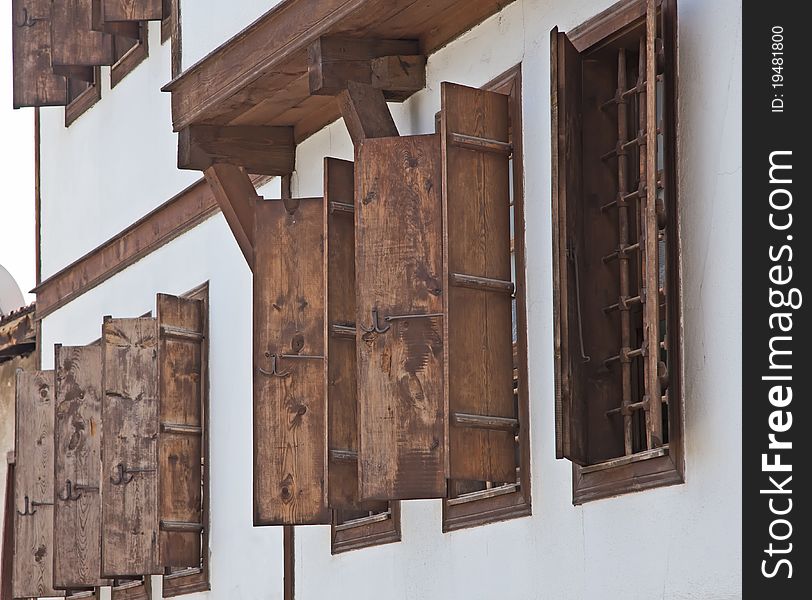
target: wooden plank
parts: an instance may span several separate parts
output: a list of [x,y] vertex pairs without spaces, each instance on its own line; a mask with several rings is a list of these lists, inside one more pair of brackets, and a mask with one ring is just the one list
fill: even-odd
[[249,266],[253,271],[254,257],[253,241],[254,237],[254,219],[255,205],[258,199],[254,186],[245,169],[234,165],[226,164],[214,164],[205,170],[204,175],[221,210]]
[[324,390],[324,301],[323,256],[324,252],[322,198],[287,200],[262,200],[257,203],[255,215],[254,282],[254,525],[326,524],[330,522],[330,514],[325,505],[326,435],[326,402]]
[[201,533],[203,525],[202,500],[202,464],[205,423],[203,409],[205,319],[203,301],[157,294],[157,316],[159,332],[158,353],[158,380],[160,432],[158,443],[158,484],[160,531],[160,553],[162,565],[168,567],[199,567],[201,563]]
[[347,129],[354,144],[358,144],[362,139],[398,136],[398,131],[387,105],[382,91],[370,85],[353,82],[347,82],[347,87],[338,95],[339,106]]
[[7,508],[14,511],[14,562],[12,592],[13,598],[64,596],[64,592],[55,590],[53,586],[53,541],[54,423],[54,371],[18,371],[16,384],[15,443],[16,453],[15,476],[15,496],[13,505]]
[[102,2],[105,0],[92,0],[92,18],[91,27],[93,30],[111,34],[117,37],[127,38],[131,40],[136,40],[140,37],[141,31],[141,22],[135,21],[105,22],[102,15]]
[[7,456],[7,468],[5,482],[2,540],[0,542],[0,600],[12,600],[12,581],[14,569],[14,536],[15,494],[14,490],[15,462],[14,452],[10,451]]
[[[457,145],[456,136],[487,139],[503,146],[509,144],[509,116],[508,95],[443,82],[441,89],[441,131],[443,158],[443,208],[444,300],[445,393],[449,413],[461,413],[509,419],[517,419],[513,388],[512,324],[512,299],[509,294],[495,293],[485,286],[471,287],[471,276],[492,286],[492,280],[511,281],[510,184],[510,160],[504,152],[491,152],[488,145]],[[457,479],[511,483],[516,477],[514,430],[471,427],[456,420],[448,430],[450,478]],[[465,285],[455,284],[455,274],[465,274]]]
[[445,413],[443,398],[443,318],[439,316],[384,320],[403,315],[442,315],[442,259],[441,168],[439,135],[362,140],[356,149],[356,308],[360,450],[359,455],[360,498],[374,499],[438,498],[446,494]]
[[102,19],[106,22],[129,21],[139,21],[162,20],[164,16],[163,4],[163,0],[102,0]]
[[50,0],[12,0],[13,95],[13,108],[29,106],[64,106],[67,102],[67,93],[66,80],[63,76],[54,74],[51,65],[51,51]]
[[54,585],[58,588],[72,589],[109,585],[109,581],[99,577],[101,562],[101,533],[100,529],[101,511],[100,476],[102,373],[101,347],[97,344],[88,346],[55,346],[56,381],[55,444],[54,506]]
[[242,167],[250,173],[266,175],[284,175],[292,172],[295,167],[295,145],[293,127],[230,126],[194,125],[179,131],[178,152],[178,169],[204,170],[213,165],[223,163]]
[[[331,509],[385,511],[387,507],[386,502],[360,502],[358,472],[358,433],[357,414],[358,408],[356,366],[355,321],[356,317],[354,225],[353,195],[354,191],[354,167],[352,162],[333,158],[324,158],[324,188],[325,194],[324,213],[326,237],[324,270],[326,297],[325,340],[326,344],[325,379],[328,414],[327,445],[330,451],[328,458],[327,502]],[[341,335],[341,328],[347,329],[348,335]]]
[[66,75],[70,75],[70,69],[63,71],[62,67],[112,65],[115,61],[113,35],[92,30],[93,18],[93,9],[92,0],[65,0],[61,2],[54,2],[51,6],[51,27],[52,49],[51,62],[55,72]]
[[128,576],[164,573],[159,558],[157,463],[158,423],[157,350],[158,345],[156,319],[150,318],[114,319],[105,317],[102,329],[103,379],[102,421],[104,425],[102,436],[102,560],[101,575],[105,577]]

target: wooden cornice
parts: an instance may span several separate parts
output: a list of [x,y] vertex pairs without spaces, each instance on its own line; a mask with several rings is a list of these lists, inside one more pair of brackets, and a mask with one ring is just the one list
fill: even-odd
[[387,40],[417,40],[420,55],[427,56],[503,8],[513,0],[435,0],[429,3],[415,0],[284,0],[259,19],[190,68],[163,88],[172,94],[173,127],[177,131],[194,124],[245,125],[293,125],[296,142],[301,141],[341,116],[335,96],[311,95],[308,68],[308,48],[323,36],[338,36]]
[[34,304],[0,318],[0,363],[15,356],[23,355],[33,351],[36,345],[36,327],[34,321]]

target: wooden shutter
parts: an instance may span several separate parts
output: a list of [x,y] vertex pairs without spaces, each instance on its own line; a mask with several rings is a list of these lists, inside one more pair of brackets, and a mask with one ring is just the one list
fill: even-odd
[[164,15],[163,4],[163,0],[102,0],[102,20],[106,22],[163,20]]
[[159,558],[157,463],[158,426],[157,331],[155,318],[112,319],[106,316],[102,330],[103,382],[102,421],[104,425],[102,435],[102,576],[107,577],[163,573]]
[[325,263],[326,299],[325,337],[326,343],[325,377],[328,412],[328,506],[333,509],[383,511],[387,509],[387,502],[359,502],[358,447],[356,352],[356,313],[354,225],[354,166],[352,162],[333,158],[325,158],[324,171],[326,248],[324,254]]
[[445,393],[448,401],[450,478],[498,482],[516,482],[515,435],[518,424],[513,388],[512,321],[512,296],[514,288],[511,278],[509,100],[507,95],[443,82],[441,127],[443,159],[444,304],[447,316],[444,323],[446,355],[445,374]]
[[66,0],[51,4],[51,36],[53,44],[51,62],[55,72],[68,76],[72,73],[74,67],[112,65],[115,61],[113,36],[92,30],[93,14],[92,0]]
[[14,108],[29,106],[61,106],[67,104],[67,95],[66,80],[63,76],[54,74],[51,65],[51,35],[50,18],[51,0],[12,0],[13,89],[13,102]]
[[440,139],[438,135],[364,139],[356,147],[356,308],[360,450],[359,455],[360,498],[365,499],[444,498],[447,478],[445,414],[443,395],[443,355],[442,224]]
[[14,565],[12,595],[16,598],[64,596],[64,592],[55,590],[53,584],[53,560],[54,422],[54,371],[18,371],[16,385],[16,426],[15,443],[16,453],[14,506],[7,509],[15,511]]
[[91,26],[93,30],[106,33],[112,34],[117,37],[129,38],[131,40],[138,40],[141,34],[141,22],[135,21],[104,22],[102,10],[102,3],[106,0],[91,0],[92,6],[92,19]]
[[331,520],[325,505],[326,430],[327,422],[324,382],[324,351],[323,198],[292,200],[261,200],[256,203],[254,238],[254,313],[254,525],[326,524]]
[[91,346],[71,347],[57,345],[55,349],[56,383],[56,402],[54,432],[55,457],[54,496],[54,585],[59,588],[75,589],[110,584],[100,577],[101,509],[100,476],[102,368],[100,345]]
[[160,434],[158,443],[160,543],[161,562],[164,566],[181,567],[199,567],[201,562],[202,502],[202,468],[204,423],[203,404],[203,387],[205,383],[203,347],[205,327],[203,301],[157,294],[157,316],[159,331],[158,357],[159,361],[158,382],[160,413]]
[[579,464],[587,464],[586,434],[586,408],[583,394],[574,389],[579,379],[572,371],[581,367],[574,357],[580,347],[577,321],[573,322],[570,317],[578,314],[575,284],[577,254],[571,253],[572,233],[578,217],[576,213],[581,193],[581,57],[566,35],[555,28],[551,31],[552,191],[554,331],[556,451],[557,458],[565,457]]

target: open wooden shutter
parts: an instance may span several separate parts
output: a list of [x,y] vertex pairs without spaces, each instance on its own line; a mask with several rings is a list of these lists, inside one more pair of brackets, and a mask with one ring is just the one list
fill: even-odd
[[106,22],[162,20],[164,16],[164,0],[101,0],[101,11],[102,20]]
[[73,589],[110,584],[100,577],[101,510],[100,477],[102,368],[100,345],[77,347],[55,346],[56,383],[56,401],[54,435],[55,455],[54,498],[54,586],[61,588]]
[[105,65],[111,65],[115,62],[114,43],[113,36],[92,30],[93,16],[92,0],[66,0],[59,2],[53,2],[51,6],[51,25],[52,51],[51,62],[55,73],[69,76],[78,68]]
[[365,139],[356,146],[356,306],[359,420],[359,471],[361,499],[383,500],[445,497],[447,476],[445,411],[443,397],[443,354],[442,223],[440,139],[437,135]]
[[442,98],[441,129],[443,157],[444,303],[447,316],[444,324],[446,353],[445,392],[448,401],[450,478],[497,482],[516,482],[515,436],[518,424],[513,388],[512,327],[512,296],[514,289],[511,277],[509,108],[507,95],[443,82],[441,90]]
[[205,326],[204,305],[202,301],[157,294],[157,317],[159,332],[158,359],[158,382],[160,413],[160,434],[158,444],[159,517],[161,562],[164,566],[181,567],[198,567],[201,563],[202,502],[202,466],[204,425],[203,402],[203,388],[205,381],[203,370],[203,349]]
[[581,57],[566,35],[555,28],[551,31],[552,189],[554,333],[556,450],[557,458],[567,458],[579,464],[586,464],[587,454],[585,396],[574,389],[578,379],[573,376],[573,369],[580,367],[574,363],[574,354],[579,350],[578,323],[570,320],[570,315],[577,315],[576,265],[577,255],[571,252],[572,234],[577,217],[576,211],[581,197]]
[[13,598],[64,596],[64,592],[54,590],[53,580],[54,428],[54,371],[45,371],[18,371],[16,385],[16,421],[15,444],[16,452],[14,505],[7,508],[15,511]]
[[117,37],[121,37],[138,40],[141,33],[141,22],[137,21],[104,22],[102,11],[102,3],[106,0],[91,0],[92,6],[92,22],[91,26],[93,30],[110,34],[112,34]]
[[354,166],[352,162],[333,158],[325,158],[324,171],[326,247],[325,251],[326,305],[325,334],[326,345],[325,376],[328,411],[328,506],[333,509],[383,511],[387,508],[386,502],[359,502],[358,447],[356,352],[356,312],[354,226]]
[[52,49],[50,20],[51,0],[12,0],[13,89],[13,102],[14,108],[29,106],[61,106],[67,104],[67,93],[66,80],[63,76],[54,74],[51,65],[51,53]]
[[324,273],[323,198],[291,200],[260,200],[256,203],[254,239],[253,283],[254,356],[254,525],[329,524],[330,516],[325,504],[326,437],[327,421],[324,382]]
[[155,318],[115,319],[105,316],[102,331],[103,378],[102,421],[104,425],[102,435],[102,577],[133,576],[164,573],[159,557],[157,462],[158,426],[157,330]]

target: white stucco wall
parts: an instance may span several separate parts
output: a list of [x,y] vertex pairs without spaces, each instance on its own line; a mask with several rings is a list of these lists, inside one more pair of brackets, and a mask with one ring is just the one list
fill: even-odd
[[[403,542],[331,556],[328,526],[300,527],[296,530],[296,599],[467,599],[732,600],[741,596],[741,297],[741,25],[739,0],[679,0],[679,175],[684,292],[686,484],[572,507],[570,463],[554,460],[550,190],[549,30],[555,25],[568,30],[610,5],[613,0],[519,0],[429,59],[426,89],[392,111],[402,134],[432,132],[441,80],[480,85],[519,62],[523,65],[527,271],[531,420],[533,516],[443,535],[439,500],[402,503]],[[218,215],[43,320],[43,345],[85,343],[99,336],[102,315],[135,316],[153,307],[155,292],[181,293],[208,279],[211,283],[212,592],[194,598],[281,598],[281,530],[251,527],[251,316],[251,275],[222,217]],[[61,115],[43,117],[43,257],[45,274],[88,250],[181,189],[197,175],[177,171],[167,96],[154,91],[168,79],[168,46],[162,47],[152,44],[153,58],[162,51],[161,64],[145,63],[69,129],[62,128]],[[184,64],[189,65],[263,12],[269,3],[246,1],[236,8],[211,0],[184,3]],[[352,147],[342,122],[336,122],[299,146],[292,190],[299,196],[322,194],[322,156],[352,157]],[[112,159],[99,144],[107,136],[116,141],[123,132],[144,132],[124,159]],[[64,187],[69,174],[77,184]]]

